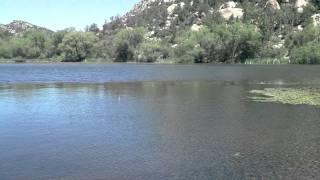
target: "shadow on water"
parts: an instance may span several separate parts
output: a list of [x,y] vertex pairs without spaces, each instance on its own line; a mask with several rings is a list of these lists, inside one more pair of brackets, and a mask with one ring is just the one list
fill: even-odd
[[0,84],[0,176],[5,179],[153,179],[284,179],[315,179],[320,176],[320,140],[319,109],[311,106],[296,106],[273,103],[250,102],[247,98],[249,90],[279,85],[270,85],[255,83],[239,83],[239,81],[181,81],[161,82],[150,81],[148,82],[137,82],[86,84],[60,83],[46,84]]

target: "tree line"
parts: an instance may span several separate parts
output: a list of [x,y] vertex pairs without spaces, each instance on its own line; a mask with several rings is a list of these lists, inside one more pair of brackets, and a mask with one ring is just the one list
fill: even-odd
[[[245,16],[241,19],[223,20],[217,13],[207,14],[202,20],[202,25],[200,31],[192,31],[189,26],[193,23],[188,16],[190,8],[197,8],[196,12],[208,12],[208,7],[221,5],[215,1],[194,1],[195,5],[176,10],[179,18],[175,25],[166,30],[167,34],[156,32],[145,25],[143,18],[137,18],[132,21],[132,27],[124,27],[120,18],[112,18],[110,23],[107,23],[101,31],[96,24],[88,25],[84,31],[76,31],[73,27],[52,33],[33,30],[17,36],[4,32],[0,32],[0,59],[34,59],[38,61],[43,60],[69,62],[95,61],[104,62],[137,62],[180,63],[262,63],[266,60],[277,60],[282,63],[313,64],[320,64],[320,54],[318,50],[320,46],[320,26],[314,26],[310,17],[320,8],[318,1],[313,1],[304,9],[303,13],[296,13],[292,4],[283,4],[281,11],[267,9],[255,5],[250,1],[241,1],[241,6],[245,12]],[[153,17],[149,14],[144,14],[145,17]],[[160,12],[150,11],[152,13],[161,14]],[[298,25],[304,29],[297,29]]]

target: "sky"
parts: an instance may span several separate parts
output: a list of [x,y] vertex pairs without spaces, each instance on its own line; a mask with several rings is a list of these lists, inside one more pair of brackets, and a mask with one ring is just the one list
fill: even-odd
[[106,20],[115,15],[123,15],[133,7],[140,0],[0,0],[0,24],[7,24],[15,20],[21,20],[29,22],[33,24],[48,28],[52,30],[61,30],[70,27],[74,27],[78,30],[83,30],[85,26],[94,23],[98,24],[101,27]]

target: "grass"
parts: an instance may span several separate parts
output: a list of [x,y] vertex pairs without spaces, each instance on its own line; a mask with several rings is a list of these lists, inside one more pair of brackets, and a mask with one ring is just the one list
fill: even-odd
[[285,104],[298,105],[305,105],[320,106],[320,89],[316,88],[267,88],[263,90],[253,90],[249,92],[254,96],[248,97],[252,100],[258,102],[276,102]]
[[256,58],[252,59],[247,59],[245,63],[246,64],[290,64],[290,60],[289,59],[281,58]]

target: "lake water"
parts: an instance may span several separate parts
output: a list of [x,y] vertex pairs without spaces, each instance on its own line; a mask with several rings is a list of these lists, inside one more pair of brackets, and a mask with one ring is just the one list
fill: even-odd
[[252,102],[248,97],[250,90],[271,87],[302,87],[311,86],[320,87],[320,66],[268,66],[216,65],[212,66],[198,65],[134,65],[122,64],[100,65],[67,64],[29,65],[0,65],[0,180],[61,179],[154,180],[175,179],[179,180],[248,179],[260,180],[271,179],[320,179],[320,108],[315,106]]

